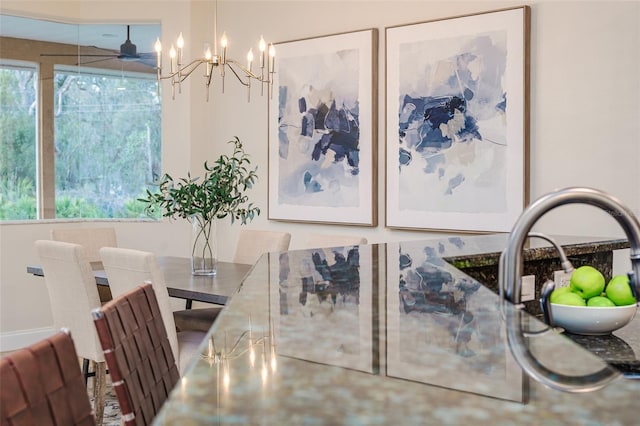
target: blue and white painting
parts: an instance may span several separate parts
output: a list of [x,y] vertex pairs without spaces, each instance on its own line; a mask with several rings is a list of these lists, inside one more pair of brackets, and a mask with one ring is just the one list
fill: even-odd
[[[370,216],[371,202],[371,79],[364,78],[370,85],[363,84],[363,75],[371,75],[371,50],[362,48],[362,36],[341,35],[301,41],[277,46],[277,99],[271,100],[270,133],[270,217],[275,218],[338,222],[358,222],[364,219],[352,216],[363,212]],[[365,39],[371,42],[371,32],[364,32]],[[346,37],[345,44],[339,41]]]
[[[401,44],[400,49],[400,88],[398,142],[398,153],[400,164],[400,188],[411,188],[416,181],[421,182],[424,190],[417,193],[409,190],[401,191],[400,208],[422,209],[437,199],[440,211],[501,211],[505,209],[506,155],[505,112],[508,95],[504,86],[506,63],[506,32],[499,31],[486,34],[463,36],[445,40],[434,40]],[[451,55],[442,57],[429,54],[443,44],[454,48]]]
[[[519,196],[522,205],[522,188],[514,192],[518,182],[522,186],[522,162],[513,164],[522,158],[522,133],[517,137],[511,137],[522,131],[522,114],[516,114],[523,102],[522,69],[513,65],[517,59],[511,50],[513,36],[506,26],[484,25],[480,17],[466,17],[450,29],[450,21],[421,24],[426,26],[427,34],[417,38],[421,25],[411,29],[403,36],[395,36],[391,31],[391,44],[386,51],[389,56],[389,95],[388,117],[394,116],[387,131],[388,156],[393,158],[389,172],[392,177],[387,188],[392,200],[392,206],[403,218],[402,223],[409,227],[425,225],[406,222],[423,213],[437,212],[446,228],[458,228],[456,218],[470,221],[460,227],[473,230],[499,230],[478,228],[480,217],[503,217],[493,224],[504,222],[503,216],[514,210],[512,198]],[[431,26],[440,27],[444,31],[431,31]]]
[[279,91],[279,132],[278,136],[280,173],[278,198],[280,203],[307,206],[352,206],[358,204],[359,160],[358,50],[350,49],[326,54],[295,58],[286,58],[282,60]]

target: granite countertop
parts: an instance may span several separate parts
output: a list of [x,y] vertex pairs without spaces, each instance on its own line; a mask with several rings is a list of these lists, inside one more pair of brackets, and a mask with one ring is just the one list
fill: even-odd
[[[493,234],[479,237],[454,237],[439,241],[440,248],[446,261],[459,268],[498,265],[501,253],[507,245],[509,234]],[[629,242],[625,239],[615,239],[599,237],[552,236],[557,243],[561,245],[568,257],[589,253],[616,250],[629,248]],[[523,261],[558,258],[558,253],[555,248],[545,241],[538,238],[530,238],[526,241],[523,256]]]
[[[475,236],[453,240],[447,239],[371,245],[340,249],[302,250],[262,256],[216,321],[192,366],[153,423],[170,425],[197,424],[359,424],[374,425],[435,423],[440,424],[637,424],[635,400],[640,393],[640,381],[620,377],[601,389],[585,393],[570,393],[549,389],[527,375],[513,358],[511,348],[521,350],[526,347],[508,337],[505,329],[514,327],[505,321],[514,311],[513,305],[501,303],[496,294],[446,261],[449,257],[477,254],[500,243],[497,236]],[[580,377],[598,371],[614,375],[614,368],[567,336],[551,331],[536,318],[524,313],[518,331],[527,331],[526,348],[544,365],[558,374]],[[615,335],[626,343],[614,352],[640,351],[637,343],[639,317]]]

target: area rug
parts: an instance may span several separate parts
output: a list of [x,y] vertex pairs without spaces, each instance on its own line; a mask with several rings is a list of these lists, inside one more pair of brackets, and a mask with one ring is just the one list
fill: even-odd
[[[107,374],[106,392],[107,391],[105,398],[105,406],[102,425],[107,426],[116,426],[120,425],[120,417],[121,415],[119,405],[109,377]],[[88,392],[92,407],[94,403],[92,383],[94,381],[90,379],[88,385]]]

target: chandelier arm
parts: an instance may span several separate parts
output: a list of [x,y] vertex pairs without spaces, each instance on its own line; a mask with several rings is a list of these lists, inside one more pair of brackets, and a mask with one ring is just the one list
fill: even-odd
[[251,332],[249,330],[245,330],[237,339],[233,346],[232,347],[227,353],[231,353],[235,352],[240,343],[245,336]]
[[178,82],[182,82],[192,74],[202,63],[206,63],[208,61],[204,59],[196,59],[190,63],[180,68],[176,71],[163,76],[160,74],[158,74],[158,78],[162,80],[167,79],[172,79],[177,76],[180,78],[175,81]]
[[247,77],[252,78],[261,82],[268,83],[268,79],[264,79],[263,77],[259,76],[251,71],[239,62],[232,59],[228,59],[225,61],[229,64],[232,64],[236,66],[242,70],[247,76]]
[[[239,82],[246,87],[247,87],[251,84],[250,83],[243,81],[243,79],[232,65],[240,66],[235,61],[231,61],[227,60],[225,64],[233,73],[236,77]],[[247,78],[250,79],[250,75],[247,75]]]
[[[238,349],[241,342],[250,332],[249,330],[245,330],[237,339],[231,348],[231,349],[218,352],[215,346],[214,339],[211,338],[210,353],[206,355],[204,354],[201,356],[212,359],[215,353],[220,357],[213,361],[215,362],[219,362],[219,360],[233,360],[243,355],[249,351],[249,347]],[[257,345],[261,345],[265,346],[267,341],[272,339],[271,337],[263,336],[253,340],[250,337],[250,343]]]

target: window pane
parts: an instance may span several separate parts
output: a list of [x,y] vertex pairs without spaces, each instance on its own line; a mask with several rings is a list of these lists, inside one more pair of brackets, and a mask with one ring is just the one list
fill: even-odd
[[142,195],[150,182],[157,178],[161,167],[161,104],[158,96],[155,75],[149,77],[131,73],[103,74],[84,72],[57,70],[55,74],[55,135],[56,217],[108,218],[113,217],[145,217],[142,207],[135,200]]
[[34,219],[37,217],[36,178],[36,156],[37,134],[36,130],[37,118],[36,92],[38,77],[35,65],[15,62],[0,64],[0,220]]

